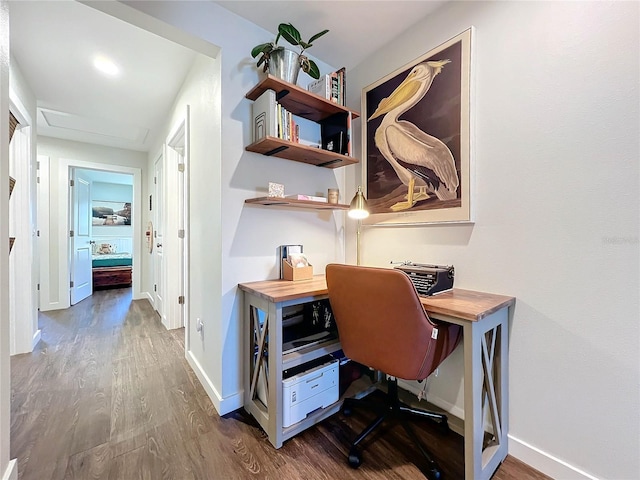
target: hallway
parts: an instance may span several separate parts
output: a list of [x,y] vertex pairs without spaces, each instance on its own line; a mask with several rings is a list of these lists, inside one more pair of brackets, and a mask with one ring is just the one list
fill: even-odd
[[[131,301],[131,289],[100,290],[71,309],[40,313],[41,342],[33,353],[12,357],[11,458],[18,458],[20,480],[69,479],[155,480],[254,479],[424,479],[413,462],[416,456],[411,448],[393,448],[405,439],[402,431],[395,429],[368,447],[361,469],[351,470],[345,462],[346,442],[368,419],[360,414],[347,418],[337,415],[290,440],[279,451],[273,448],[263,433],[242,409],[224,417],[218,416],[205,392],[184,358],[184,329],[166,331],[147,300]],[[436,453],[449,480],[462,478],[462,439],[453,433],[445,437],[426,424],[420,431],[427,442],[432,439],[440,443]],[[509,456],[494,478],[546,479]]]

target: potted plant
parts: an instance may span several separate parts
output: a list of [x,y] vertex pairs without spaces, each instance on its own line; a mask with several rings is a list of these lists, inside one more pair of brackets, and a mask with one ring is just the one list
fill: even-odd
[[[329,30],[324,30],[314,35],[306,42],[302,40],[300,32],[290,23],[281,23],[278,27],[278,32],[275,41],[261,44],[254,47],[251,52],[252,57],[255,58],[260,55],[257,64],[258,67],[263,66],[263,71],[269,71],[269,73],[293,84],[297,83],[297,77],[300,69],[315,79],[319,79],[320,75],[319,69],[316,63],[303,54],[305,50],[311,47],[314,41],[326,34]],[[297,53],[282,46],[277,46],[278,42],[281,37],[294,46],[298,46],[300,50]]]

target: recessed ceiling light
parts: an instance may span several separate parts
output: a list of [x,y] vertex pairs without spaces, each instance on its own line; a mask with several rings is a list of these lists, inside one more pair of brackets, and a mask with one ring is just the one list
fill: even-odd
[[95,57],[93,63],[96,68],[100,71],[108,75],[113,76],[117,75],[119,72],[119,68],[114,62],[107,58],[100,55]]

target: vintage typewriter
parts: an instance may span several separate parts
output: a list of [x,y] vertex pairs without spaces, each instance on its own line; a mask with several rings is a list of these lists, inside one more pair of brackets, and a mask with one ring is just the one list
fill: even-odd
[[407,261],[393,268],[399,269],[409,276],[417,291],[420,296],[429,296],[451,290],[454,282],[454,266],[448,266],[424,264],[419,264]]

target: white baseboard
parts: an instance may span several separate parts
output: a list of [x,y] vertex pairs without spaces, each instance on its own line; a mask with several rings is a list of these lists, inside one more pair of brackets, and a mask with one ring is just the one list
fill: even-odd
[[215,388],[208,376],[204,371],[198,361],[193,355],[190,350],[186,355],[187,361],[193,370],[212,402],[219,415],[224,415],[238,409],[243,406],[243,393],[241,392],[230,397],[222,398]]
[[[599,480],[598,478],[583,471],[523,441],[508,435],[509,441],[508,453],[514,457],[541,472],[555,479],[562,480]],[[428,394],[428,402],[440,408],[449,414],[458,418],[464,421],[464,410],[457,406],[430,393]],[[398,380],[398,385],[402,388],[417,395],[422,385],[415,383],[402,380]],[[453,422],[449,425],[457,433],[463,435],[463,431],[457,431]]]
[[38,329],[33,336],[32,345],[32,351],[33,351],[41,339],[41,331],[42,330]]
[[3,480],[17,480],[18,478],[18,468],[17,461],[18,460],[14,459],[9,461],[7,468],[4,473],[2,479]]
[[142,297],[147,299],[152,306],[154,306],[154,301],[152,296],[150,292],[143,292]]
[[509,454],[521,461],[547,475],[555,479],[562,480],[599,480],[598,478],[583,471],[547,453],[521,440],[509,435]]

